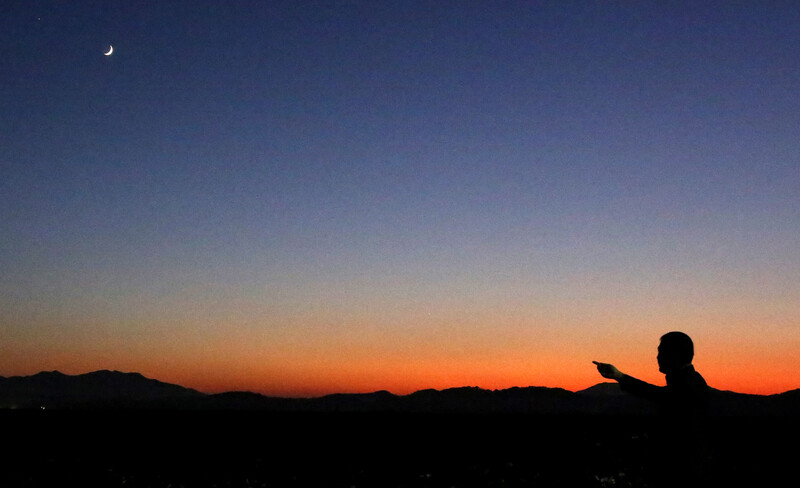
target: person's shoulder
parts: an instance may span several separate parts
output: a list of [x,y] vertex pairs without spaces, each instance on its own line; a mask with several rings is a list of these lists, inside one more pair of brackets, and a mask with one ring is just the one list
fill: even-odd
[[676,386],[685,387],[704,387],[708,385],[702,375],[694,369],[691,365],[676,373],[670,374],[667,377],[668,384],[672,383]]
[[691,382],[699,387],[707,387],[707,383],[703,376],[698,372],[695,370],[693,370],[691,376],[690,375],[691,381]]

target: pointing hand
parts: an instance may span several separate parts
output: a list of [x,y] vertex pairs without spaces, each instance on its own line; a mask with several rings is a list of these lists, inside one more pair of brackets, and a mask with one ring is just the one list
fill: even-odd
[[593,361],[593,362],[597,367],[599,373],[604,377],[610,379],[618,380],[622,378],[623,373],[619,371],[616,367],[611,364],[604,363]]

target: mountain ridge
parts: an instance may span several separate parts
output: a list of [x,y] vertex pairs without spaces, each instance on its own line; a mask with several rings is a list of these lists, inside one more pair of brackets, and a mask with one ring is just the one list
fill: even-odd
[[[397,395],[385,390],[366,393],[337,393],[310,398],[275,397],[247,391],[233,391],[211,394],[145,377],[142,373],[101,370],[75,375],[68,375],[55,370],[41,372],[28,376],[0,377],[0,409],[20,408],[25,409],[108,409],[239,410],[295,412],[398,412],[585,414],[619,414],[652,415],[656,410],[651,403],[623,392],[615,382],[603,382],[575,392],[561,388],[530,386],[491,390],[472,386],[419,390],[406,395]],[[713,415],[800,415],[800,389],[769,395],[757,395],[712,389],[710,410]]]

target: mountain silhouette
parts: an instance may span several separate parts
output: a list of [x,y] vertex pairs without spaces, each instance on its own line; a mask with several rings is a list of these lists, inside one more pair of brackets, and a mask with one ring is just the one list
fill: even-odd
[[[205,394],[189,388],[148,378],[136,373],[103,370],[79,375],[68,375],[55,371],[38,373],[30,376],[0,377],[0,409],[18,408],[26,409],[166,409],[301,412],[517,413],[540,414],[571,414],[594,415],[602,414],[651,415],[655,413],[654,406],[647,401],[622,392],[617,383],[601,383],[577,392],[559,388],[537,387],[516,387],[498,390],[491,390],[474,387],[463,387],[440,390],[428,389],[405,395],[396,395],[386,391],[359,394],[341,393],[312,398],[288,398],[267,396],[252,392],[236,391],[214,394]],[[800,414],[800,389],[773,395],[754,395],[711,389],[711,414],[718,416],[795,416]]]
[[57,371],[41,372],[31,376],[0,378],[0,407],[5,408],[158,408],[180,407],[188,401],[203,398],[204,394],[192,389],[147,378],[138,373],[125,373],[117,371],[102,370],[78,375],[67,375]]

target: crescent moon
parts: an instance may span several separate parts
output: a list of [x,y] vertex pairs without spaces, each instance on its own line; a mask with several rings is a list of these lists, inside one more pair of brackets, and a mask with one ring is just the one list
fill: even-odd
[[113,52],[113,46],[110,45],[109,48],[108,52],[104,53],[105,56],[110,56]]

